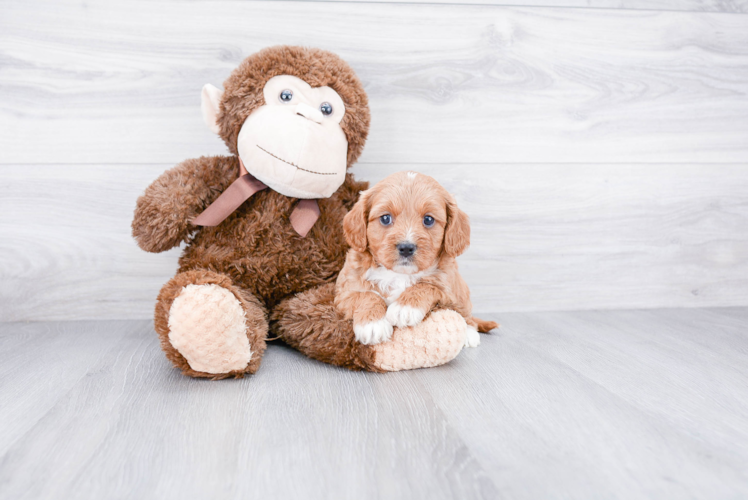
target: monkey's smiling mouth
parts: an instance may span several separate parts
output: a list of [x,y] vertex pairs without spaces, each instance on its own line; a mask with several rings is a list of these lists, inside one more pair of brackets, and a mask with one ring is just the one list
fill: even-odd
[[288,161],[281,158],[258,145],[255,146],[267,154],[279,160],[300,170],[311,173],[319,175],[336,175],[336,173],[325,173],[312,171],[301,167]]

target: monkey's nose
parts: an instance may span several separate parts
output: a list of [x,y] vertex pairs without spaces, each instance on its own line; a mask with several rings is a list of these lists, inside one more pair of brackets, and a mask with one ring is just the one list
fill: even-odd
[[400,256],[407,258],[412,256],[416,249],[416,245],[412,243],[408,242],[403,242],[405,243],[400,243],[396,245]]
[[324,117],[320,110],[314,108],[304,103],[299,103],[296,108],[296,114],[300,115],[306,118],[319,124],[321,124]]

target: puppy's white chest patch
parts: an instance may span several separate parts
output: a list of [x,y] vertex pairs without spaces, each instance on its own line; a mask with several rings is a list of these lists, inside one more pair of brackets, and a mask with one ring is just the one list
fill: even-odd
[[380,266],[375,268],[371,268],[366,272],[365,279],[377,285],[387,305],[395,302],[400,295],[409,287],[415,284],[421,279],[434,273],[435,271],[435,266],[426,270],[412,274],[399,273]]

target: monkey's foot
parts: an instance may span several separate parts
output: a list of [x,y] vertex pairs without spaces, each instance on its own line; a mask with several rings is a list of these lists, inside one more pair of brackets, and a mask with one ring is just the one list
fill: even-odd
[[395,371],[438,366],[449,362],[459,354],[466,342],[467,332],[468,327],[463,317],[455,311],[449,310],[440,310],[434,312],[419,324],[406,328],[395,328],[394,332],[390,341],[368,347],[374,351],[374,359],[372,363],[376,368],[385,371]]
[[191,284],[184,287],[177,297],[173,300],[169,313],[168,324],[169,330],[168,339],[171,344],[187,361],[192,370],[209,374],[222,374],[246,369],[253,355],[248,341],[246,315],[241,303],[230,291],[216,284]]

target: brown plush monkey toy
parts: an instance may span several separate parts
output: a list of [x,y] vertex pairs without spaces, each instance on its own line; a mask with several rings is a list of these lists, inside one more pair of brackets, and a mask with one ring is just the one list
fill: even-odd
[[352,69],[336,55],[319,49],[283,46],[267,48],[245,59],[224,83],[224,91],[207,84],[202,91],[202,113],[209,127],[224,140],[232,156],[203,157],[186,161],[160,175],[138,200],[131,229],[141,249],[159,253],[185,242],[177,275],[163,286],[155,307],[155,327],[166,355],[186,375],[219,379],[253,373],[259,368],[268,335],[276,336],[312,358],[353,369],[381,371],[433,366],[449,361],[459,353],[466,335],[462,318],[452,311],[436,311],[415,327],[396,330],[391,341],[373,346],[357,343],[351,326],[333,307],[334,282],[345,261],[347,246],[343,233],[343,218],[367,184],[355,181],[347,171],[361,154],[368,132],[370,118],[366,93]]

